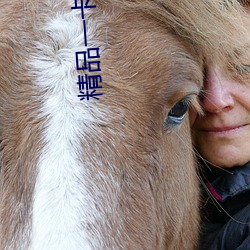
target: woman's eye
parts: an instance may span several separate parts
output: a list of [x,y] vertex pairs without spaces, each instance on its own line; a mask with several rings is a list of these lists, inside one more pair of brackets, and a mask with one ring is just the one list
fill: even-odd
[[190,98],[185,98],[175,104],[171,109],[168,114],[166,119],[165,123],[167,123],[167,125],[178,125],[182,123],[188,110],[189,105],[190,101]]
[[241,76],[248,75],[250,72],[250,67],[249,65],[239,64],[235,66],[237,73]]

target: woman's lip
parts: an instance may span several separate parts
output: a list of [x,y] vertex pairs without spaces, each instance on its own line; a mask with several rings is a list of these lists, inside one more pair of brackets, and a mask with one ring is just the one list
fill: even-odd
[[242,125],[236,125],[232,126],[218,127],[214,127],[201,129],[201,131],[205,132],[216,133],[228,132],[232,132],[244,127],[248,125],[249,124],[246,124]]

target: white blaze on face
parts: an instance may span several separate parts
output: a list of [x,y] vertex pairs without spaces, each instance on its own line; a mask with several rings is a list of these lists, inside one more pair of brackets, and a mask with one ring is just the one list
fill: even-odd
[[44,146],[42,150],[37,169],[38,173],[35,189],[32,217],[31,249],[61,249],[65,250],[70,249],[92,249],[88,240],[89,238],[86,227],[86,223],[98,213],[91,204],[91,198],[88,194],[86,188],[86,179],[85,170],[80,160],[84,135],[87,131],[86,122],[94,119],[91,115],[89,110],[95,108],[90,106],[94,104],[89,101],[80,101],[78,96],[79,92],[77,81],[77,76],[75,58],[75,52],[87,50],[84,44],[84,34],[80,10],[72,10],[70,8],[68,12],[55,14],[42,28],[42,32],[48,37],[36,43],[37,53],[32,55],[31,66],[38,76],[35,83],[45,94],[39,98],[43,103],[40,110],[42,118],[44,122],[43,135]]

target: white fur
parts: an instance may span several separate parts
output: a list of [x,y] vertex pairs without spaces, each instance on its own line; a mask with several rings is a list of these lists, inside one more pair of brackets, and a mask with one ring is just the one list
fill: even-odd
[[[86,192],[85,170],[80,160],[84,135],[88,129],[84,124],[88,121],[96,121],[90,111],[94,106],[93,99],[88,101],[84,100],[81,102],[78,96],[79,92],[77,82],[77,75],[75,61],[75,52],[86,50],[84,46],[84,38],[82,22],[80,15],[80,10],[69,10],[69,12],[57,14],[40,30],[49,36],[43,41],[37,42],[37,46],[40,50],[40,52],[32,56],[32,66],[37,75],[36,85],[46,93],[39,99],[43,101],[41,111],[41,116],[44,120],[43,138],[45,143],[38,165],[38,175],[35,188],[32,220],[31,249],[38,250],[63,249],[61,250],[73,249],[86,250],[93,249],[90,244],[91,237],[86,228],[86,222],[90,222],[91,218],[98,216],[98,211],[95,210],[90,195]],[[93,36],[91,29],[88,34],[89,42]]]

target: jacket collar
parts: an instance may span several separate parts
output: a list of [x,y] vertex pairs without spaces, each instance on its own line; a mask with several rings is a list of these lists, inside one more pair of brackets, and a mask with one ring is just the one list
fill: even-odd
[[207,187],[215,198],[219,201],[222,202],[226,200],[227,198],[235,196],[250,190],[250,162],[248,162],[248,163],[242,166],[229,169],[225,170],[211,168],[210,167],[208,171],[206,171],[210,177],[212,173],[213,177],[211,180],[205,178],[204,180]]

